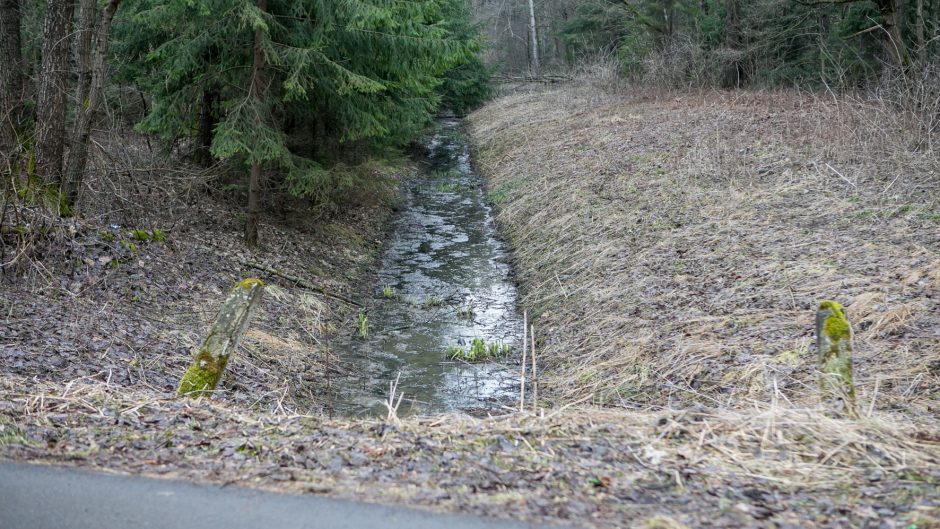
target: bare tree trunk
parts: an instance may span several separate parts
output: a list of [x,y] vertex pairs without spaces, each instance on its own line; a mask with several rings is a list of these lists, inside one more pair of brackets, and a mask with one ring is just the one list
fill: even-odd
[[245,242],[250,247],[257,247],[258,243],[258,229],[260,221],[260,182],[261,166],[259,162],[253,162],[250,169],[249,182],[247,214],[247,220],[245,230]]
[[918,60],[922,65],[926,64],[927,54],[925,39],[924,1],[925,0],[916,0],[916,24],[915,28],[917,47],[917,54]]
[[96,0],[79,0],[78,27],[76,31],[75,58],[77,68],[76,103],[80,109],[85,107],[91,82],[92,58],[92,42],[96,13]]
[[910,57],[905,43],[902,37],[902,33],[896,0],[876,0],[882,20],[882,25],[886,33],[885,44],[887,54],[896,65],[900,67],[905,68],[910,65]]
[[0,0],[0,64],[4,65],[0,69],[0,175],[10,170],[13,162],[11,154],[14,150],[17,130],[22,123],[23,89],[23,65],[21,43],[21,19],[19,5],[19,0]]
[[35,151],[37,172],[46,184],[60,186],[62,182],[63,156],[65,139],[66,95],[68,91],[68,74],[71,27],[74,5],[73,0],[49,0],[43,28],[42,55],[37,102],[36,139]]
[[204,167],[209,167],[212,163],[212,158],[210,150],[213,137],[213,131],[216,123],[215,116],[215,103],[218,97],[218,93],[214,90],[210,89],[204,89],[203,94],[197,134],[198,149],[196,153],[197,162]]
[[740,24],[739,5],[738,0],[727,0],[726,5],[725,34],[725,45],[729,54],[728,63],[725,64],[721,82],[723,88],[727,89],[740,87],[744,81],[743,70],[739,55],[741,52],[742,42]]
[[[91,62],[91,74],[88,87],[85,91],[85,98],[81,100],[76,122],[74,126],[69,160],[63,189],[67,203],[72,206],[76,203],[80,189],[87,161],[90,130],[97,109],[103,97],[104,82],[107,72],[107,54],[110,25],[120,0],[110,0],[101,14],[97,29],[95,54]],[[82,91],[80,86],[78,93]]]
[[[250,247],[256,247],[258,243],[258,231],[260,212],[260,188],[261,166],[260,162],[256,160],[251,165],[249,180],[247,219],[245,230],[245,242]],[[251,87],[251,95],[261,104],[264,97],[263,90],[265,64],[261,41],[262,37],[261,29],[256,27],[254,38],[254,51]],[[267,9],[267,0],[258,0],[258,7],[264,13]]]
[[534,5],[534,0],[528,0],[529,16],[529,29],[531,45],[531,60],[530,65],[531,73],[537,75],[540,69],[538,43]]

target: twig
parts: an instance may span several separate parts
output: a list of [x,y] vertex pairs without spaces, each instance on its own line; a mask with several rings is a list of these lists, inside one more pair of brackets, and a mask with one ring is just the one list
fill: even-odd
[[880,382],[880,376],[876,378],[875,385],[872,398],[869,407],[867,414],[869,418],[872,416],[878,395],[879,388]]
[[319,293],[323,295],[362,308],[361,304],[340,295],[332,293],[307,281],[297,277],[288,275],[275,269],[259,264],[246,261],[242,259],[238,259],[238,263],[244,266],[257,269],[276,276],[289,281],[296,285]]
[[532,371],[531,378],[532,376],[532,403],[534,412],[538,412],[538,386],[537,369],[536,358],[535,337],[534,326],[530,326],[531,353]]
[[523,353],[521,365],[520,392],[519,412],[524,412],[525,392],[525,377],[527,353],[527,311],[524,311],[524,315],[523,328],[524,332],[523,339]]
[[824,163],[825,166],[836,174],[844,181],[852,186],[857,189],[857,184],[846,177],[840,172],[833,167],[828,163]]
[[593,394],[588,394],[576,401],[566,404],[546,417],[547,419],[551,419],[559,414],[569,407],[577,405],[582,403],[588,400],[594,396]]
[[395,398],[400,378],[401,372],[399,371],[394,382],[390,382],[390,390],[388,399],[382,403],[388,410],[386,422],[396,424],[400,423],[397,413],[404,395],[404,393],[400,393],[396,402]]

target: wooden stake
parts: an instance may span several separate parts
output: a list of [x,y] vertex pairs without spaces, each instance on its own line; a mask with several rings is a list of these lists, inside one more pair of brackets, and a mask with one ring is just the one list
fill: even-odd
[[853,379],[853,369],[852,358],[853,350],[851,326],[847,320],[842,305],[832,300],[823,300],[820,304],[816,316],[817,347],[819,355],[819,363],[821,395],[825,403],[834,407],[837,412],[843,413],[853,418],[858,418],[855,387]]
[[523,327],[524,332],[523,339],[523,350],[521,375],[520,384],[520,399],[519,408],[520,412],[524,412],[525,392],[525,373],[526,367],[527,345],[527,332],[528,328],[527,323],[527,311],[524,311],[524,323]]
[[532,376],[532,395],[533,411],[538,412],[538,388],[537,367],[536,360],[535,337],[534,326],[530,326],[531,351],[532,371],[531,378]]
[[263,288],[263,284],[259,279],[249,278],[238,283],[232,288],[222,306],[204,342],[197,351],[191,364],[183,376],[178,387],[178,395],[200,396],[215,389],[231,356],[235,351],[240,340],[246,330],[254,309],[261,301]]

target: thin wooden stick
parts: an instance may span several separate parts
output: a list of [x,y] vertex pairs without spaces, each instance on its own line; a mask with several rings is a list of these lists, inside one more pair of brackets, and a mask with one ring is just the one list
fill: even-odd
[[239,258],[237,261],[241,265],[263,271],[291,282],[298,286],[317,292],[327,297],[335,299],[362,308],[361,304],[340,295],[332,293],[301,278],[289,275],[270,267],[260,264],[247,261]]
[[520,396],[519,411],[524,412],[525,392],[525,374],[526,368],[527,346],[527,332],[528,328],[527,323],[527,311],[524,311],[523,332],[524,330],[523,341],[523,353],[521,365],[522,364],[520,384]]
[[878,394],[880,382],[880,375],[876,379],[873,395],[867,413],[867,417],[871,418],[874,409]]
[[531,341],[531,347],[532,375],[531,373],[532,381],[532,399],[533,411],[537,413],[538,409],[538,387],[537,368],[536,359],[535,336],[534,326],[530,326],[530,330],[529,334]]

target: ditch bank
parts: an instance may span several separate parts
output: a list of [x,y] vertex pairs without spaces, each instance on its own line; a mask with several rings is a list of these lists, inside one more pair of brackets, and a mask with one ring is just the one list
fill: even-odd
[[[934,189],[940,166],[935,154],[914,147],[915,130],[886,143],[872,129],[872,108],[792,93],[707,93],[655,98],[612,94],[590,86],[572,84],[560,89],[509,95],[470,116],[475,158],[497,210],[496,222],[514,250],[522,298],[536,326],[547,406],[579,401],[629,409],[654,409],[689,404],[742,408],[776,399],[808,407],[817,401],[814,315],[820,300],[835,299],[844,305],[855,330],[855,375],[860,397],[875,411],[898,412],[913,419],[936,419],[940,394],[940,239],[940,199]],[[877,116],[884,126],[900,126],[897,115]]]

